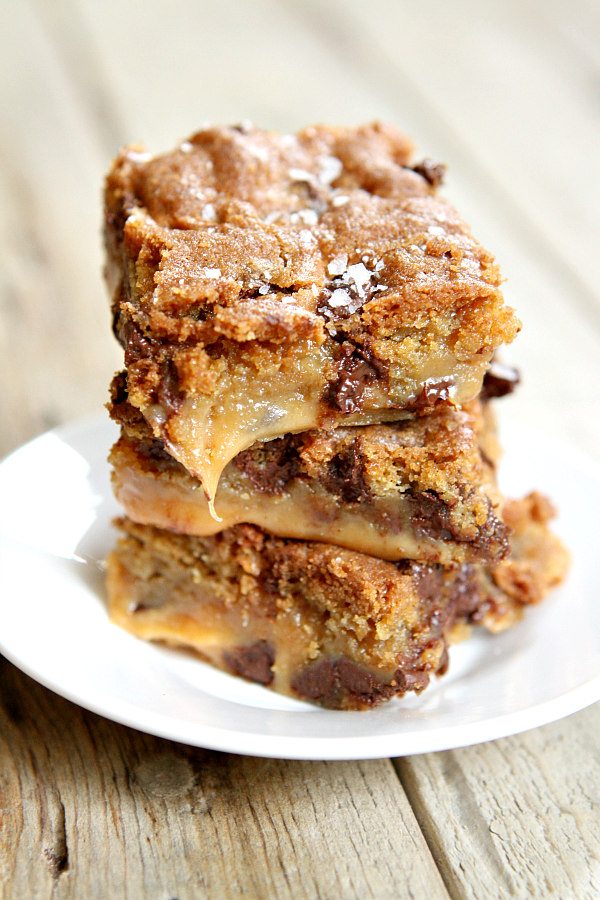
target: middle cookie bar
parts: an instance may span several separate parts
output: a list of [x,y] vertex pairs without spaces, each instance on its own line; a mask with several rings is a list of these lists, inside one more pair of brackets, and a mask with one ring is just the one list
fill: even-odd
[[388,560],[412,559],[445,565],[457,562],[497,561],[509,553],[508,530],[501,517],[501,498],[495,482],[495,463],[499,454],[490,404],[474,401],[462,409],[440,405],[428,416],[395,423],[305,432],[254,445],[234,458],[223,472],[215,504],[221,523],[212,518],[202,487],[154,436],[142,415],[128,401],[125,375],[117,376],[112,384],[111,417],[121,424],[121,435],[110,454],[115,493],[130,518],[139,523],[194,536],[207,536],[241,523],[254,524],[280,537],[325,542]]

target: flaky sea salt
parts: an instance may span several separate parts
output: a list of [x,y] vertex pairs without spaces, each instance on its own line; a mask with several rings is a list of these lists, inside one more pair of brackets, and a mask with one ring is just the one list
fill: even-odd
[[347,291],[341,288],[336,288],[333,292],[331,296],[328,300],[328,305],[333,308],[336,308],[344,306],[349,306],[351,302],[351,298]]
[[346,270],[348,262],[348,258],[347,254],[340,254],[332,259],[327,266],[327,270],[330,275],[335,276],[342,275]]
[[353,281],[359,293],[360,294],[364,293],[365,286],[369,283],[372,277],[373,273],[367,269],[363,263],[358,263],[348,267],[347,272],[348,278]]
[[309,230],[304,229],[299,232],[299,237],[300,243],[303,247],[307,248],[312,247],[315,242],[315,239],[313,235]]
[[331,156],[324,156],[319,159],[319,173],[318,177],[320,182],[324,185],[329,185],[340,175],[343,170],[343,164],[337,157]]
[[333,207],[340,207],[346,205],[349,201],[349,196],[345,195],[338,195],[332,198],[331,203]]
[[128,150],[126,154],[128,159],[134,162],[139,163],[145,162],[151,159],[152,154],[148,152],[132,150]]
[[202,216],[203,220],[212,222],[216,220],[216,211],[214,206],[211,202],[204,205],[202,212]]
[[318,220],[318,216],[315,210],[307,208],[300,210],[297,214],[298,218],[303,224],[308,225],[313,225],[317,224]]
[[221,277],[221,270],[218,268],[204,268],[203,272],[206,278],[213,279],[217,279]]
[[290,168],[288,171],[288,175],[292,181],[301,182],[312,182],[314,179],[313,175],[309,172],[305,170],[298,168]]

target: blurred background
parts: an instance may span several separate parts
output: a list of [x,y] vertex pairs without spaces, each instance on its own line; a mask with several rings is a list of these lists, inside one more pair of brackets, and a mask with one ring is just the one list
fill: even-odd
[[111,335],[107,301],[101,279],[100,198],[103,175],[120,144],[141,143],[154,152],[168,148],[206,122],[231,123],[246,119],[264,127],[292,130],[315,121],[350,124],[379,118],[395,122],[415,139],[419,153],[448,163],[447,193],[499,259],[506,279],[506,295],[524,319],[523,333],[504,357],[523,369],[524,388],[507,402],[511,417],[535,424],[551,437],[566,436],[600,457],[600,328],[598,211],[600,207],[600,4],[595,0],[429,0],[169,0],[3,0],[1,15],[0,89],[3,95],[0,183],[2,242],[0,317],[0,453],[58,422],[102,407],[112,371],[119,366],[120,355]]

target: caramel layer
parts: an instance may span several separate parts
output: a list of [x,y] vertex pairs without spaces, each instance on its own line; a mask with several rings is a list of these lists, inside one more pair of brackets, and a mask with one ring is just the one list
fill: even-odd
[[458,540],[440,524],[431,523],[432,534],[428,535],[414,521],[423,519],[413,498],[399,493],[392,497],[374,499],[360,504],[344,504],[339,498],[313,484],[297,481],[278,496],[256,491],[248,478],[231,466],[226,469],[218,494],[218,521],[211,515],[209,504],[199,483],[185,477],[170,478],[148,468],[142,455],[136,454],[135,447],[121,442],[112,455],[114,492],[128,516],[137,522],[188,535],[207,536],[243,522],[257,525],[281,537],[318,541],[337,545],[388,560],[412,559],[446,564],[471,559],[502,556],[506,548],[505,534],[490,506],[488,516],[479,528],[475,524]]
[[112,404],[112,415],[123,424],[122,436],[111,452],[115,493],[131,520],[184,534],[207,536],[240,523],[255,524],[281,537],[322,541],[390,560],[407,559],[444,563],[500,558],[508,551],[507,532],[500,518],[501,499],[495,483],[494,462],[498,454],[492,412],[476,403],[466,410],[442,408],[421,419],[391,424],[312,432],[255,445],[227,464],[217,498],[218,522],[213,516],[201,485],[153,439],[143,419],[126,401]]

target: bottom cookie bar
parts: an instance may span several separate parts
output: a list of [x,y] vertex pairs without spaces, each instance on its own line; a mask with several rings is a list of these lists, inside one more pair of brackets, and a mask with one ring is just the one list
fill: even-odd
[[326,544],[279,539],[254,526],[239,525],[207,538],[182,536],[122,519],[118,524],[124,534],[108,560],[108,594],[111,619],[137,636],[191,649],[219,668],[287,694],[332,708],[365,709],[410,691],[421,692],[434,674],[442,674],[448,666],[448,643],[464,635],[470,624],[480,624],[495,632],[513,624],[527,604],[538,602],[564,575],[568,561],[563,547],[547,528],[552,507],[538,494],[506,504],[505,517],[513,532],[513,555],[493,566],[469,564],[448,568],[409,561],[393,563]]

